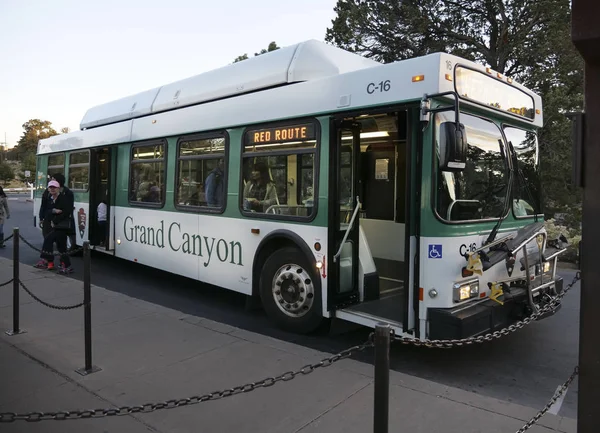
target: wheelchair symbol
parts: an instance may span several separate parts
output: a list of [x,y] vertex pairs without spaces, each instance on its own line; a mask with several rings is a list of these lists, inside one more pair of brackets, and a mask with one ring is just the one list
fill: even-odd
[[441,259],[442,257],[442,245],[438,244],[430,244],[429,246],[428,253],[428,257],[431,259]]

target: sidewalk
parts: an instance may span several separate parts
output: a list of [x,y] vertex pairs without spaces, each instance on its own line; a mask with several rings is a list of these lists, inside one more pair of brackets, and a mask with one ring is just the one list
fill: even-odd
[[[75,373],[84,363],[83,309],[60,311],[45,307],[20,290],[20,325],[27,333],[10,337],[3,332],[12,328],[12,284],[0,288],[0,412],[62,411],[139,405],[193,396],[242,385],[301,368],[331,355],[194,316],[92,286],[93,362],[103,370],[85,377]],[[0,425],[2,433],[25,432],[131,432],[181,432],[364,433],[373,431],[373,365],[347,359],[307,375],[250,392],[185,407],[117,417],[31,423],[20,421]],[[540,409],[521,406],[453,388],[390,370],[390,432],[497,433],[515,432]],[[82,282],[20,264],[20,280],[33,292],[44,300],[59,305],[71,305],[82,301]],[[547,414],[529,432],[576,432],[576,420]],[[0,284],[12,278],[12,261],[0,257]]]

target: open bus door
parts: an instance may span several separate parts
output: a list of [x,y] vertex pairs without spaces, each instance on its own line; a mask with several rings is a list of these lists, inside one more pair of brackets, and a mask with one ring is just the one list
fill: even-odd
[[332,152],[333,157],[330,172],[330,182],[333,192],[330,196],[330,245],[328,261],[330,265],[329,276],[329,309],[354,304],[360,301],[359,280],[359,240],[360,184],[358,175],[360,151],[360,125],[351,121],[337,121],[333,132],[336,145]]
[[[112,235],[111,218],[112,210],[111,203],[113,196],[111,177],[111,149],[107,147],[103,148],[92,149],[91,154],[90,193],[89,213],[90,217],[89,226],[89,237],[90,245],[96,250],[107,252],[111,251],[114,252],[114,240]],[[101,202],[104,202],[106,206],[106,224],[101,224],[98,220],[98,208]]]
[[379,323],[388,323],[398,334],[414,327],[413,297],[410,284],[413,262],[412,258],[415,243],[411,241],[408,219],[409,188],[410,150],[408,135],[408,112],[403,110],[390,113],[362,113],[332,122],[332,133],[330,186],[330,224],[328,296],[329,311],[334,311],[335,317],[366,326],[373,327]]

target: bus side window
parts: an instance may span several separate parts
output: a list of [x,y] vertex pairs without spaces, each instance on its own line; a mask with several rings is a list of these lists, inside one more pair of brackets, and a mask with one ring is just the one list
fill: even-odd
[[223,133],[208,137],[204,136],[183,137],[178,143],[177,180],[178,187],[176,192],[175,203],[178,206],[205,207],[211,210],[224,210],[226,195],[226,171],[225,156],[227,141]]
[[315,157],[318,148],[316,123],[310,121],[303,123],[290,123],[245,130],[242,169],[243,187],[241,204],[243,212],[255,213],[259,212],[284,217],[310,217],[314,211],[314,201],[313,197],[315,173]]
[[137,145],[132,148],[132,153],[129,190],[129,197],[130,203],[134,204],[141,203],[162,205],[164,202],[164,189],[165,171],[166,167],[164,153],[164,142],[157,142],[157,143]]

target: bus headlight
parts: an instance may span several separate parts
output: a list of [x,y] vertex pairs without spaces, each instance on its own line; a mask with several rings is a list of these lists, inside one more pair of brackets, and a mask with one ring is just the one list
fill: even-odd
[[467,282],[455,283],[453,286],[453,297],[455,302],[459,302],[473,298],[478,297],[479,295],[479,285],[478,280],[474,280]]
[[[539,262],[532,267],[530,272],[532,276],[534,276],[532,275],[539,276],[541,272],[542,273],[549,273],[551,269],[551,263],[549,262],[543,262],[541,266],[540,266]],[[542,270],[540,273],[540,269]]]

